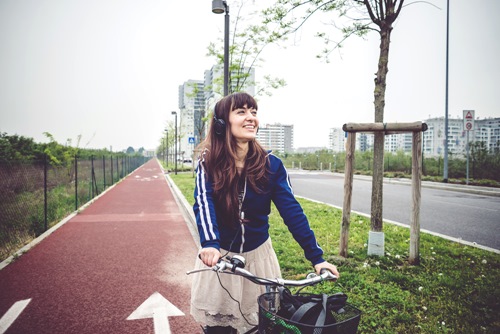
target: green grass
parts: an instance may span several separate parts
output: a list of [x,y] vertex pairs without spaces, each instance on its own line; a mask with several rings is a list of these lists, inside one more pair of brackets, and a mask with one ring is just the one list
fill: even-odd
[[[336,263],[342,276],[336,284],[326,283],[309,290],[331,293],[341,291],[347,294],[351,303],[363,311],[358,333],[500,333],[500,255],[476,248],[460,244],[421,232],[420,251],[420,266],[408,265],[409,241],[409,229],[385,223],[385,257],[367,257],[367,243],[370,226],[369,219],[352,214],[349,237],[349,256],[345,259],[338,256],[342,213],[339,209],[303,199],[299,199],[328,261]],[[278,256],[284,277],[291,279],[302,277],[312,269],[299,246],[291,236],[274,206],[270,218],[270,232],[274,247]],[[190,204],[193,200],[194,179],[191,173],[170,175]]]

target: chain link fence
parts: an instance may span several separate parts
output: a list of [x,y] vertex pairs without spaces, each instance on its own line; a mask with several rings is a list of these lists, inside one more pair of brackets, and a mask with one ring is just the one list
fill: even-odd
[[26,244],[43,233],[62,219],[101,193],[106,189],[146,162],[150,158],[139,156],[105,156],[97,157],[93,156],[89,158],[75,158],[72,164],[64,167],[51,165],[47,160],[41,161],[0,161],[0,261],[4,260]]

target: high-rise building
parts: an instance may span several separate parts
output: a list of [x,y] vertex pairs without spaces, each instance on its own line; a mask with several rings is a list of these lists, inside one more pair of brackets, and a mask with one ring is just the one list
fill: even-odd
[[178,158],[184,160],[192,159],[194,149],[200,142],[200,141],[204,136],[204,125],[203,118],[206,116],[204,89],[204,85],[203,81],[189,80],[179,87],[179,106],[180,114],[178,128],[178,136],[179,144]]
[[330,129],[329,138],[329,144],[328,148],[334,152],[344,152],[345,150],[345,144],[346,140],[345,133],[341,128],[332,128]]
[[273,124],[268,124],[262,125],[261,123],[256,137],[260,144],[266,149],[281,153],[289,152],[293,152],[293,139],[294,135],[293,130],[293,125]]
[[[223,65],[216,65],[204,72],[204,80],[188,80],[179,87],[179,109],[180,111],[178,128],[179,146],[178,158],[184,160],[193,158],[193,151],[206,136],[207,128],[209,124],[204,119],[212,112],[215,104],[222,96],[219,92],[223,91]],[[235,91],[237,87],[253,96],[255,93],[255,70],[252,68],[244,68],[241,73],[231,72],[231,80],[232,90]]]

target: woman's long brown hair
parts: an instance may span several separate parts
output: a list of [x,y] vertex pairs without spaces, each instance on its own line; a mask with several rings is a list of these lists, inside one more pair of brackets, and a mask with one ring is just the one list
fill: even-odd
[[214,197],[216,206],[218,222],[224,225],[235,227],[239,217],[239,204],[238,200],[239,182],[244,182],[245,177],[248,185],[256,192],[263,193],[267,183],[268,167],[267,151],[255,140],[249,142],[249,147],[243,171],[239,174],[236,167],[237,142],[230,132],[229,113],[233,110],[244,107],[258,109],[257,103],[251,95],[241,92],[226,96],[215,105],[214,113],[216,118],[225,122],[225,133],[216,134],[214,120],[212,120],[207,138],[200,145],[202,158],[204,162],[205,171],[209,176],[213,184]]

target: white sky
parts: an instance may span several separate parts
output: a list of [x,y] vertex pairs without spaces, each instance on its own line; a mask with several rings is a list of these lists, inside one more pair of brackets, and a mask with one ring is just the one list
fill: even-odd
[[[129,147],[155,149],[167,122],[174,121],[170,111],[178,110],[178,86],[190,79],[202,81],[204,72],[213,65],[214,60],[206,56],[208,44],[223,36],[224,18],[211,12],[211,0],[0,0],[0,132],[32,137],[37,141],[46,142],[43,132],[50,132],[60,144],[83,136],[79,147],[125,149]],[[257,71],[257,77],[267,74],[284,78],[288,85],[274,92],[272,97],[260,97],[259,102],[260,123],[293,124],[295,129],[295,147],[314,146],[327,146],[329,128],[352,122],[372,122],[374,118],[373,101],[374,77],[377,67],[379,37],[374,33],[365,40],[353,37],[325,63],[315,58],[322,48],[321,42],[312,36],[324,23],[317,19],[294,38],[293,44],[285,49],[270,47],[264,53],[265,63]],[[392,33],[385,115],[385,122],[421,121],[429,117],[445,116],[446,0],[429,0],[435,7],[421,2],[405,7]],[[460,118],[464,109],[476,109],[476,117],[500,117],[500,41],[499,0],[450,0],[449,115]]]

